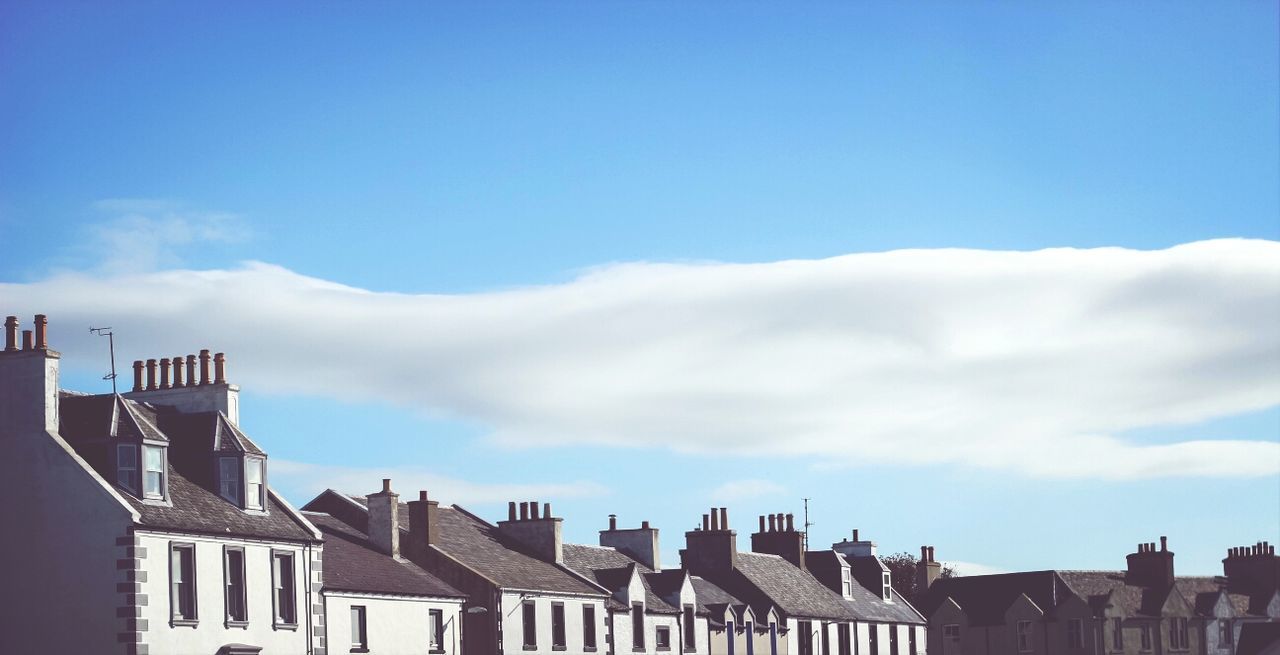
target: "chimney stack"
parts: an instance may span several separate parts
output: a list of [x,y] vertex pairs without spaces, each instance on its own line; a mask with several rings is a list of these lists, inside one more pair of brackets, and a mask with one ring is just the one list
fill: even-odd
[[172,386],[175,388],[180,388],[184,386],[183,379],[183,358],[179,356],[172,358],[171,363],[173,378]]
[[47,316],[40,313],[35,316],[35,349],[43,351],[48,350],[47,335]]
[[439,535],[438,512],[438,502],[429,499],[427,490],[421,490],[418,499],[408,503],[409,538],[405,548],[405,556],[423,566],[432,544],[437,542]]
[[155,359],[147,359],[146,364],[147,379],[146,390],[151,391],[157,389],[156,372],[157,363]]
[[778,513],[769,515],[770,525],[778,528],[765,530],[765,516],[760,517],[760,532],[751,535],[752,552],[773,554],[782,557],[800,569],[806,569],[803,535],[794,529],[793,514]]
[[1174,553],[1167,549],[1167,537],[1161,536],[1161,549],[1156,551],[1155,542],[1141,543],[1138,551],[1127,556],[1127,567],[1125,577],[1125,583],[1155,588],[1161,590],[1168,590],[1174,584]]
[[1237,547],[1229,549],[1227,558],[1223,560],[1223,569],[1227,582],[1227,591],[1233,593],[1268,596],[1280,589],[1280,558],[1275,555],[1275,547],[1268,542],[1263,541],[1250,546]]
[[225,354],[221,352],[214,354],[214,363],[215,375],[214,384],[226,384],[225,365]]
[[368,535],[372,543],[381,551],[394,557],[398,557],[400,553],[399,544],[400,533],[398,512],[399,508],[398,494],[391,490],[391,479],[383,479],[382,491],[367,496],[368,518]]
[[916,599],[921,597],[941,575],[941,565],[934,559],[934,546],[921,546],[921,562],[917,565],[914,595]]
[[18,350],[18,336],[19,322],[17,316],[7,316],[5,323],[5,352],[14,352]]
[[616,515],[610,515],[608,530],[599,531],[599,544],[603,546],[612,547],[624,553],[652,570],[661,570],[660,559],[660,552],[659,531],[651,527],[648,521],[642,521],[641,527],[632,529],[617,529]]
[[159,389],[170,389],[170,375],[169,377],[171,361],[166,358],[162,358],[159,360],[160,368],[160,380]]
[[736,569],[737,557],[736,533],[728,527],[727,509],[712,507],[709,515],[703,514],[703,529],[685,532],[686,548],[680,550],[682,564],[692,575],[716,574]]
[[134,383],[132,391],[136,393],[144,391],[143,380],[143,363],[140,359],[133,362],[134,378]]
[[[543,515],[539,516],[538,501],[520,502],[520,519],[501,521],[496,525],[504,535],[523,544],[538,558],[558,564],[563,563],[562,518],[552,517],[550,503],[546,503],[543,508]],[[511,503],[508,507],[509,518],[511,513]]]
[[852,539],[832,544],[832,549],[847,557],[856,557],[877,556],[877,546],[875,542],[860,539],[860,531],[857,529],[852,529]]
[[202,349],[199,354],[200,366],[200,385],[206,385],[210,384],[210,351],[206,349]]

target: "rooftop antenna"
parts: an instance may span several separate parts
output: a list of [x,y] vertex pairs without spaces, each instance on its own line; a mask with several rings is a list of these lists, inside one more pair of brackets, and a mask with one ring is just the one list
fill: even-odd
[[803,540],[804,550],[808,552],[809,546],[809,528],[815,524],[809,521],[809,511],[808,507],[810,498],[803,498],[804,506],[804,523]]
[[108,327],[96,328],[92,327],[88,328],[90,332],[99,336],[107,336],[109,340],[111,371],[108,375],[104,375],[102,379],[111,381],[113,395],[117,395],[116,380],[117,375],[116,372],[114,356],[114,342],[112,328]]

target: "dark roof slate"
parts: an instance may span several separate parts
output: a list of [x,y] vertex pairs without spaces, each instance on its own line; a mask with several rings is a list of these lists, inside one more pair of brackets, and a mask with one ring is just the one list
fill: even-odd
[[323,565],[323,585],[326,590],[418,596],[465,598],[464,594],[408,560],[394,558],[376,549],[365,534],[325,513],[306,512],[304,516],[320,530],[324,538]]
[[647,611],[658,613],[678,613],[678,609],[667,602],[654,591],[649,575],[654,574],[652,570],[623,553],[611,547],[607,547],[576,544],[563,544],[564,564],[579,574],[594,580],[598,584],[611,592],[616,592],[629,584],[631,568],[635,568],[639,572],[645,591],[645,603]]
[[785,614],[796,617],[842,620],[854,620],[858,618],[849,607],[845,600],[808,573],[779,556],[759,553],[738,553],[736,570],[776,607]]
[[964,611],[972,625],[1003,625],[1006,610],[1019,596],[1024,594],[1044,611],[1048,612],[1057,606],[1059,596],[1064,597],[1071,591],[1055,570],[1040,571],[978,576],[943,578],[935,581],[925,594],[919,608],[926,617],[932,615],[948,597],[952,598]]

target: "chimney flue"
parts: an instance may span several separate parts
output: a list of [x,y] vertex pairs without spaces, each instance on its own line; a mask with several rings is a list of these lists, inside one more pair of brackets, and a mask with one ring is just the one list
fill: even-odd
[[529,516],[529,506],[528,502],[521,502],[519,508],[520,506],[520,515],[519,520],[523,521],[528,520]]
[[701,528],[704,532],[710,530],[710,518],[709,514],[702,514],[702,524]]
[[859,530],[857,529],[853,529],[852,532],[852,541],[855,542],[859,541]]
[[921,562],[927,563],[929,561],[928,554],[928,546],[921,546]]
[[171,361],[167,358],[162,358],[159,360],[160,368],[160,378],[159,389],[170,389],[170,375],[169,377]]
[[171,363],[173,380],[171,385],[175,388],[180,388],[184,386],[183,377],[183,359],[180,355],[172,358]]
[[508,508],[508,520],[513,522],[517,520],[517,516],[516,501],[509,501]]
[[539,510],[537,501],[530,501],[530,519],[535,520],[539,519]]
[[711,519],[710,530],[715,531],[721,530],[720,529],[719,513],[717,509],[713,507],[710,515]]
[[617,518],[615,514],[610,514],[608,517],[609,530],[612,531],[617,529]]
[[142,360],[134,360],[133,364],[134,376],[133,392],[139,392],[143,391],[143,364]]
[[382,493],[391,493],[391,479],[385,477],[382,481]]
[[776,515],[772,514],[768,514],[768,532],[777,532],[777,526]]
[[206,349],[202,349],[199,354],[200,366],[200,385],[208,385],[210,382],[210,351]]
[[215,375],[214,384],[226,384],[225,363],[226,363],[225,354],[221,352],[214,354],[214,373]]
[[790,513],[786,514],[786,529],[788,532],[792,532],[795,530],[794,525],[794,515]]
[[187,386],[196,386],[198,383],[196,369],[196,356],[192,354],[186,355],[186,372]]
[[544,519],[550,519],[554,517],[552,517],[551,504],[548,502],[544,502],[543,507],[543,511],[542,515]]
[[48,350],[47,335],[47,317],[43,314],[37,314],[35,317],[35,349],[40,350]]
[[147,379],[146,382],[146,390],[150,391],[157,389],[156,373],[157,363],[155,359],[147,359],[146,364]]
[[1167,544],[1167,536],[1160,536],[1160,552],[1167,552],[1168,549]]
[[31,330],[22,330],[22,351],[29,351],[33,349],[33,334]]
[[5,351],[12,352],[18,350],[18,332],[19,324],[17,316],[7,316],[5,322]]
[[724,530],[730,530],[727,512],[727,508],[721,506],[720,510],[721,520],[721,528]]
[[758,532],[762,533],[766,532],[766,522],[765,515],[759,515],[759,527]]
[[641,529],[645,529],[646,530],[651,529],[650,522],[647,520],[643,520],[641,524]]

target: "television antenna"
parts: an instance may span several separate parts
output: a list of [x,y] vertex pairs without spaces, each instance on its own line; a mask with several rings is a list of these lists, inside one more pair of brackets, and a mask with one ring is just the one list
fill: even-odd
[[107,336],[109,340],[109,345],[111,372],[103,376],[102,380],[111,380],[113,395],[117,394],[116,377],[117,377],[115,365],[114,352],[114,342],[112,328],[108,327],[96,328],[92,327],[88,328],[90,332],[99,336]]
[[809,551],[809,528],[815,524],[809,521],[809,498],[803,498],[804,506],[804,521],[803,525],[804,529],[803,534],[804,550]]

